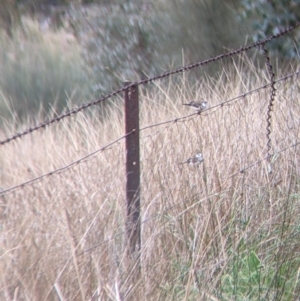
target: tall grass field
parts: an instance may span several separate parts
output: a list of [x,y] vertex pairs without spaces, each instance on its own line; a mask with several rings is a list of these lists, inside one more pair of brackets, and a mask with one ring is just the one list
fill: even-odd
[[[84,111],[0,147],[1,194],[0,231],[0,300],[7,300],[193,300],[300,300],[300,159],[299,152],[300,94],[299,77],[295,75],[276,83],[276,95],[271,114],[271,135],[267,135],[267,114],[272,87],[266,86],[242,97],[235,98],[270,82],[270,75],[263,64],[260,69],[246,59],[242,59],[211,77],[202,77],[195,81],[190,81],[187,73],[155,82],[148,86],[139,87],[140,110],[141,216],[141,239],[140,268],[129,255],[125,229],[126,209],[125,138],[112,143],[125,134],[123,95],[110,99],[110,110],[105,119],[99,117],[97,110]],[[31,126],[25,122],[11,124],[1,128],[0,136],[2,140]],[[209,108],[198,115],[182,104],[195,99],[208,101]],[[94,154],[65,169],[6,193],[7,189],[68,165],[94,152]],[[181,164],[199,151],[203,152],[204,162],[198,167]],[[300,70],[298,64],[286,70],[275,69],[277,79]],[[267,160],[269,137],[272,156]]]

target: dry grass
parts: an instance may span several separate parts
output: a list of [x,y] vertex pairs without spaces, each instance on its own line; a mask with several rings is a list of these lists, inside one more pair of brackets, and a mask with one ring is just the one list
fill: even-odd
[[[280,153],[273,159],[271,175],[266,160],[242,173],[238,173],[244,167],[266,157],[266,113],[271,89],[265,89],[246,97],[186,119],[141,131],[141,200],[142,244],[140,273],[137,277],[126,252],[125,221],[125,197],[124,140],[59,174],[47,177],[40,181],[2,196],[1,230],[0,295],[3,300],[261,300],[296,300],[300,293],[298,274],[300,245],[299,218],[299,169],[300,159],[296,147]],[[109,119],[100,122],[95,114],[78,114],[46,129],[1,147],[0,154],[2,187],[7,188],[63,166],[104,146],[124,134],[122,99],[116,99]],[[184,76],[168,83],[158,83],[151,89],[141,89],[141,127],[187,115],[190,110],[180,105],[191,98],[206,99],[214,106],[267,82],[269,76],[263,71],[259,72],[250,64],[246,71],[224,69],[218,78],[202,80],[192,86]],[[278,84],[276,102],[273,114],[272,139],[274,152],[299,141],[299,81],[295,78]],[[195,154],[200,149],[205,157],[204,164],[197,168],[177,164]]]

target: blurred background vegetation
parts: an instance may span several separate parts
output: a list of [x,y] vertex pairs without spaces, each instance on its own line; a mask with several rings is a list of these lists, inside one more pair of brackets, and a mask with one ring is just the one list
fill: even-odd
[[[166,70],[210,57],[240,46],[251,41],[275,33],[300,19],[300,0],[268,1],[228,0],[224,1],[214,0],[159,0],[155,1],[137,0],[43,0],[2,0],[0,14],[0,66],[2,71],[0,75],[0,104],[1,120],[11,117],[19,119],[49,114],[58,114],[68,105],[79,104],[100,97],[104,93],[121,86],[124,80],[134,81],[161,73]],[[299,30],[294,32],[289,41],[272,46],[271,50],[284,58],[300,58],[293,46],[299,42]],[[194,71],[191,76],[198,80],[202,73]],[[217,66],[210,67],[204,72],[215,72]]]

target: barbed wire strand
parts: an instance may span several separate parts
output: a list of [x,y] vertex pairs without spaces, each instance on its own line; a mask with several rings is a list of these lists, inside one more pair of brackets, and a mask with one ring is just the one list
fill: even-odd
[[[222,107],[236,100],[245,98],[245,97],[250,95],[263,89],[265,89],[272,85],[270,84],[272,83],[268,83],[264,85],[256,88],[230,99],[226,100],[223,102],[208,108],[204,111],[200,112],[200,115],[206,112],[217,108]],[[158,126],[164,125],[170,123],[174,123],[179,122],[182,120],[187,119],[194,116],[199,116],[199,113],[195,112],[197,113],[192,113],[182,117],[178,117],[173,119],[150,125],[144,127],[139,130],[141,131],[152,128]],[[300,70],[297,71],[284,77],[283,77],[273,82],[277,83],[288,80],[294,76],[296,76],[300,75]]]
[[58,174],[69,169],[75,165],[76,165],[87,159],[92,156],[100,152],[104,151],[108,148],[117,143],[128,136],[134,133],[135,131],[136,130],[132,130],[132,131],[119,138],[99,149],[67,165],[47,173],[35,178],[22,183],[4,190],[0,191],[0,196],[6,194],[15,190],[19,188],[23,188],[23,187],[33,183],[37,182],[46,177],[51,176],[55,174]]
[[118,89],[106,95],[101,98],[85,104],[58,116],[50,120],[45,121],[41,123],[34,127],[31,127],[22,132],[16,134],[4,140],[0,141],[0,146],[22,137],[33,132],[46,127],[47,126],[78,113],[83,110],[96,105],[114,96],[119,94],[132,87],[138,85],[142,85],[177,74],[214,62],[248,51],[251,49],[259,47],[273,40],[286,34],[300,26],[300,21],[294,25],[287,28],[278,33],[267,38],[247,46],[244,46],[226,53],[221,54],[211,58],[196,62],[196,63],[189,64],[174,70],[168,71],[159,75],[135,82]]
[[[134,132],[134,130],[117,139],[103,147],[75,161],[65,166],[47,173],[40,176],[17,185],[7,189],[1,191],[0,195],[3,195],[15,190],[23,187],[27,185],[32,184],[48,176],[51,176],[64,171],[92,156],[99,152],[107,150],[115,144],[126,137]],[[270,83],[264,85],[254,89],[235,97],[230,99],[211,107],[200,113],[200,115],[208,111],[216,108],[221,107],[231,102],[239,99],[243,99],[245,97],[268,87],[272,84]],[[191,113],[191,114],[173,119],[146,126],[139,129],[140,132],[151,128],[160,126],[172,123],[182,122],[187,119],[193,120],[191,119],[199,115],[199,113]],[[293,73],[283,77],[275,81],[275,83],[288,80],[289,79],[300,74],[300,70]]]
[[[83,250],[79,255],[83,255],[86,253],[94,250],[101,245],[113,240],[114,239],[119,236],[124,234],[127,231],[123,230],[116,234],[112,237],[106,239],[87,249]],[[269,156],[266,156],[266,157],[251,164],[247,166],[241,170],[225,178],[224,180],[227,180],[239,174],[244,174],[246,170],[247,170],[265,161],[269,160]],[[175,205],[174,205],[167,207],[162,213],[156,213],[141,222],[143,224],[153,219],[162,214],[163,214],[163,212],[167,212],[171,209],[175,207]],[[276,154],[278,154],[286,151],[300,144],[300,141],[299,141],[276,152]],[[204,199],[208,199],[217,194],[214,191],[213,193],[209,195]],[[194,206],[197,204],[195,202]]]

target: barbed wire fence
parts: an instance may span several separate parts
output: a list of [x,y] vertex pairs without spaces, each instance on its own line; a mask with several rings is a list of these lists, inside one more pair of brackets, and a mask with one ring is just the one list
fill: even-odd
[[[300,26],[300,23],[299,23],[286,29],[277,34],[258,42],[251,44],[251,45],[242,47],[236,50],[231,51],[227,53],[216,56],[212,58],[184,66],[173,71],[169,71],[157,76],[146,79],[133,83],[129,84],[110,93],[97,100],[88,103],[67,112],[50,120],[44,122],[34,127],[29,128],[22,132],[16,134],[4,140],[0,141],[0,145],[3,145],[18,138],[20,138],[37,130],[45,128],[47,126],[78,113],[92,106],[98,105],[100,103],[114,96],[122,93],[128,89],[136,85],[138,86],[147,84],[154,81],[180,73],[192,70],[193,69],[199,67],[230,57],[246,52],[252,49],[260,47],[271,41],[287,34],[291,31],[295,29]],[[267,59],[268,65],[268,69],[270,65],[269,59]]]
[[[278,34],[253,44],[214,57],[206,60],[187,65],[173,71],[169,71],[157,76],[142,80],[134,83],[130,83],[98,99],[71,110],[50,120],[47,120],[37,125],[15,134],[1,141],[0,142],[2,148],[18,139],[50,126],[78,113],[107,100],[114,96],[119,95],[132,89],[136,89],[140,86],[177,74],[189,71],[196,68],[221,60],[235,56],[253,49],[262,49],[265,60],[268,73],[270,78],[268,83],[230,99],[225,100],[208,108],[204,111],[199,113],[194,113],[153,124],[148,125],[138,129],[138,133],[146,133],[141,139],[149,141],[154,144],[153,139],[162,132],[176,131],[176,126],[195,122],[201,116],[212,113],[219,109],[243,100],[252,95],[270,89],[268,94],[269,98],[265,119],[266,123],[266,128],[265,153],[263,157],[249,164],[238,170],[233,171],[230,175],[226,175],[227,180],[240,174],[244,175],[246,171],[266,161],[271,165],[272,157],[296,147],[300,144],[300,141],[295,141],[287,146],[274,150],[272,142],[272,125],[274,121],[272,117],[274,107],[275,99],[278,95],[276,85],[299,77],[300,70],[278,79],[275,78],[275,72],[270,59],[266,46],[271,41],[288,34],[291,31],[299,27],[300,23],[288,28]],[[98,155],[120,145],[124,146],[123,144],[128,137],[136,134],[136,130],[131,130],[113,141],[98,149],[66,165],[34,178],[11,187],[5,188],[0,192],[0,197],[4,198],[7,194],[15,192],[36,184],[45,179],[61,174],[94,158]],[[122,230],[113,237],[103,239],[98,243],[91,243],[90,247],[82,250],[77,254],[81,255],[94,250],[100,245],[105,243],[110,240],[115,240],[119,236],[124,234],[127,230]],[[142,220],[139,214],[130,226],[134,228],[141,226],[136,224]],[[147,218],[143,220],[142,223],[147,223],[147,221],[156,218],[154,213]],[[156,132],[147,134],[146,132],[153,128],[158,130]],[[170,210],[175,205],[166,206],[166,211]],[[143,186],[139,184],[136,189],[140,190]],[[214,193],[208,193],[208,198],[212,197]],[[76,249],[80,247],[80,242],[77,242]],[[132,211],[129,211],[129,217],[132,217]],[[136,198],[136,191],[134,191],[133,198]],[[269,166],[269,173],[273,169]],[[139,119],[138,114],[135,118]],[[133,250],[136,250],[135,245]]]
[[[272,82],[259,87],[237,96],[231,99],[226,100],[216,105],[210,107],[205,110],[206,113],[214,109],[217,109],[246,97],[267,88],[272,87],[272,106],[268,106],[267,119],[267,150],[267,155],[264,160],[270,159],[271,155],[271,116],[272,108],[274,100],[273,93],[273,86],[278,83],[286,81],[294,77],[298,77],[300,74],[300,70],[285,76],[277,80],[272,81]],[[84,161],[90,157],[102,152],[108,149],[115,144],[124,139],[135,131],[132,131],[99,149],[67,165],[49,172],[33,179],[23,182],[19,184],[2,190],[0,193],[2,195],[31,184],[37,182],[46,177],[55,175],[60,173]],[[169,120],[164,121],[154,124],[148,125],[144,127],[139,130],[141,132],[153,128],[182,122],[186,120],[191,120],[199,115],[198,113],[192,113],[185,116],[179,117]],[[31,133],[34,131],[41,129],[55,122],[58,117],[48,122],[41,124],[36,127],[31,128],[21,133],[16,134],[11,137],[1,141],[1,144],[6,144]],[[240,171],[241,173],[256,164],[263,160],[260,160],[241,170]],[[125,87],[127,89],[131,87],[136,84],[130,84]],[[298,143],[290,145],[291,148],[299,144]],[[278,151],[279,152],[287,150],[287,148],[282,149],[284,150]]]
[[[268,42],[283,36],[300,26],[300,23],[299,23],[286,29],[277,34],[247,46],[242,47],[224,54],[219,55],[209,59],[184,66],[173,71],[169,71],[159,75],[133,83],[131,83],[104,96],[97,100],[85,104],[77,108],[73,109],[50,120],[47,120],[37,125],[15,134],[5,139],[0,141],[0,145],[4,145],[41,129],[43,129],[50,125],[60,121],[64,119],[107,100],[113,96],[118,95],[135,86],[144,85],[157,80],[176,74],[188,71],[228,57],[236,56],[236,55],[250,50],[256,48],[260,48],[263,50],[266,61],[267,68],[270,75],[270,83],[256,89],[257,90],[266,88],[270,85],[271,89],[270,100],[267,113],[267,139],[268,157],[271,157],[271,116],[272,108],[274,104],[276,91],[275,86],[276,82],[275,77],[268,53],[265,47]],[[219,107],[217,106],[222,106],[232,101],[247,96],[255,91],[253,90],[236,97],[234,99],[225,101],[220,104],[210,108],[208,110]],[[6,189],[1,192],[4,193],[30,183],[36,180],[34,180],[19,185],[15,188]],[[177,118],[170,122],[175,122],[197,114],[196,113],[185,117]],[[295,73],[279,80],[280,81],[287,79],[292,76],[300,74],[296,71]],[[151,125],[145,128],[155,127],[164,124],[165,122]],[[68,165],[64,169],[70,168],[73,164]],[[56,170],[48,174],[50,175],[55,174]],[[125,138],[128,134],[126,134],[119,139]],[[56,171],[61,173],[61,170]],[[170,121],[166,121],[168,124]],[[105,150],[105,146],[104,148],[101,150]],[[78,161],[85,160],[83,159]]]

